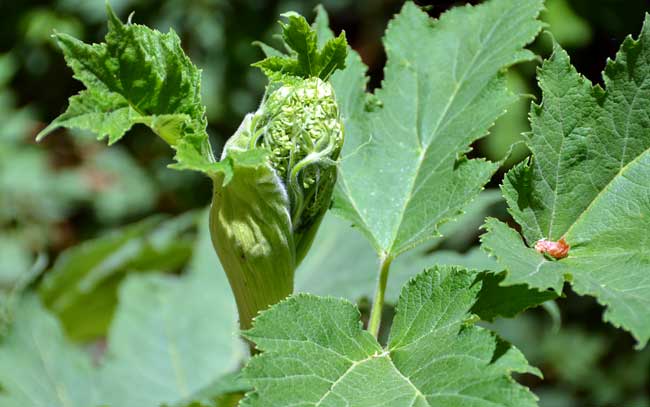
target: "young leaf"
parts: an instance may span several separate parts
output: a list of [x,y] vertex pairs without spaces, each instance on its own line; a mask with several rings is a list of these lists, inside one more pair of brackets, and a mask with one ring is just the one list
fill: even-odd
[[[604,319],[631,332],[642,348],[650,337],[648,318],[650,314],[650,216],[650,201],[647,196],[650,185],[650,120],[647,113],[650,107],[650,16],[646,16],[644,27],[638,40],[626,38],[614,61],[608,61],[603,77],[607,89],[594,87],[571,66],[568,55],[557,44],[551,58],[545,62],[539,72],[539,81],[543,94],[543,104],[532,106],[530,115],[533,132],[526,141],[533,154],[532,161],[521,164],[508,173],[502,188],[514,218],[521,226],[526,244],[517,233],[502,223],[493,220],[487,223],[488,233],[482,238],[485,249],[495,255],[501,267],[508,271],[507,284],[525,284],[542,289],[550,287],[560,292],[564,279],[570,281],[577,293],[595,296],[600,303],[607,306]],[[547,257],[532,248],[543,238],[546,244],[563,240],[568,246],[568,257],[558,260]]]
[[123,24],[108,6],[109,28],[105,43],[88,45],[66,34],[56,34],[55,37],[76,77],[87,88],[71,98],[69,108],[40,133],[37,138],[41,139],[59,127],[74,128],[89,130],[97,134],[99,139],[108,138],[109,144],[115,143],[135,124],[143,124],[149,127],[176,151],[177,168],[201,171],[209,174],[220,171],[220,165],[214,162],[206,131],[205,109],[200,98],[200,72],[183,52],[178,36],[172,31],[164,34],[144,26],[130,23]]
[[315,76],[317,68],[318,53],[316,33],[312,29],[303,16],[293,12],[289,12],[282,15],[288,19],[288,23],[280,23],[282,27],[282,38],[287,47],[294,51],[297,55],[298,64],[302,72],[310,76]]
[[347,41],[344,32],[340,32],[339,36],[326,42],[318,57],[318,61],[319,65],[318,69],[317,76],[321,78],[328,78],[338,69],[344,69],[347,55]]
[[534,396],[510,377],[511,372],[540,374],[537,370],[529,366],[521,353],[486,330],[472,324],[470,311],[481,288],[481,283],[474,283],[474,274],[462,269],[440,268],[427,271],[412,280],[402,290],[388,346],[384,349],[367,331],[361,329],[359,310],[346,301],[300,294],[276,305],[258,317],[253,328],[245,334],[263,353],[251,359],[243,374],[256,388],[244,401],[245,407],[265,406],[310,405],[321,406],[348,405],[357,407],[370,406],[463,406],[469,403],[474,406],[536,406]]
[[503,70],[513,64],[533,58],[533,54],[521,48],[536,36],[542,25],[536,18],[542,6],[541,0],[493,0],[481,5],[454,8],[435,22],[410,1],[389,25],[384,41],[388,59],[381,89],[377,90],[374,104],[366,104],[362,64],[357,64],[333,76],[332,81],[336,89],[346,127],[346,140],[333,210],[351,221],[364,232],[377,252],[386,257],[394,257],[439,234],[438,227],[459,214],[465,205],[473,199],[492,175],[498,165],[481,160],[469,160],[464,155],[473,141],[483,136],[495,120],[517,98],[508,92]]
[[290,54],[286,54],[262,43],[258,43],[267,57],[252,65],[260,68],[270,79],[286,75],[306,78],[317,77],[325,81],[338,69],[344,69],[348,50],[347,40],[343,31],[334,39],[328,29],[323,36],[310,26],[304,17],[294,12],[287,12],[281,16],[288,18],[288,23],[280,22],[282,29],[282,39]]

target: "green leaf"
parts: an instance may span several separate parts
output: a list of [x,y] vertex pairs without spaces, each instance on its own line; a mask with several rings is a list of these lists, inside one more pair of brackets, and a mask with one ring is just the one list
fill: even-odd
[[[327,295],[346,298],[353,302],[363,297],[371,298],[375,290],[378,264],[376,254],[368,242],[358,230],[350,226],[349,222],[332,215],[326,215],[310,251],[299,267],[296,277],[296,291],[320,295]],[[433,265],[456,265],[478,270],[490,270],[495,268],[495,262],[475,247],[464,254],[450,250],[438,250],[431,253],[431,247],[457,240],[462,236],[471,233],[477,233],[489,206],[495,202],[495,195],[490,191],[485,191],[467,207],[467,212],[455,221],[447,223],[440,229],[444,231],[444,238],[438,238],[428,245],[409,252],[395,260],[392,265],[386,295],[386,301],[393,304],[397,301],[401,287],[410,279],[423,270]]]
[[264,74],[270,77],[277,74],[281,74],[293,76],[300,76],[301,72],[298,61],[281,56],[270,56],[252,65],[259,68],[265,73]]
[[0,404],[4,407],[44,406],[51,407],[86,407],[100,405],[91,361],[85,352],[69,343],[65,337],[59,323],[40,303],[35,295],[31,294],[24,297],[16,308],[15,321],[9,333],[0,343]]
[[[263,60],[252,65],[259,68],[270,78],[273,79],[287,75],[307,78],[312,77],[317,77],[327,81],[336,70],[345,68],[345,63],[348,52],[348,47],[345,33],[341,32],[339,36],[334,39],[328,29],[322,34],[328,38],[320,38],[321,33],[309,25],[304,17],[294,12],[287,12],[281,16],[289,19],[287,23],[280,22],[282,29],[281,36],[285,47],[290,53],[286,54],[260,42],[257,42],[267,57]],[[322,15],[322,7],[318,11],[318,16]]]
[[463,213],[456,218],[444,224],[439,228],[440,236],[427,243],[427,247],[431,249],[445,248],[444,249],[452,248],[461,252],[472,246],[480,233],[481,227],[489,215],[496,216],[505,213],[505,202],[499,190],[495,189],[487,189],[480,192],[478,196],[464,208]]
[[344,69],[345,65],[345,60],[347,56],[347,41],[344,32],[340,32],[339,36],[326,42],[318,57],[319,68],[316,76],[323,78],[328,78],[338,69]]
[[282,39],[287,46],[297,54],[297,58],[301,71],[313,77],[317,70],[318,58],[317,39],[315,31],[310,27],[305,18],[294,12],[289,12],[282,15],[288,19],[288,23],[280,23],[282,28]]
[[[330,215],[326,217],[315,241],[313,249],[300,266],[296,278],[296,291],[326,296],[342,297],[354,302],[362,298],[371,298],[375,290],[377,262],[376,256],[366,239],[346,222]],[[555,292],[531,289],[526,285],[501,286],[505,276],[488,273],[480,273],[477,277],[483,284],[475,307],[471,310],[483,320],[491,321],[498,316],[510,318],[526,309],[558,297]],[[463,254],[449,250],[441,250],[430,254],[415,250],[400,257],[393,263],[385,297],[387,303],[395,304],[399,295],[399,289],[410,279],[423,270],[433,265],[450,265],[459,266],[479,271],[496,269],[496,263],[476,247]]]
[[71,343],[65,336],[61,325],[38,301],[34,295],[26,295],[18,305],[8,334],[0,343],[0,405],[10,407],[38,406],[59,407],[119,406],[124,407],[158,407],[163,403],[171,404],[186,400],[211,384],[217,378],[234,371],[244,356],[244,345],[236,334],[236,307],[224,274],[212,247],[208,230],[207,216],[201,216],[202,231],[187,274],[180,276],[156,274],[130,275],[120,287],[120,300],[109,332],[106,353],[93,364],[82,349]]
[[[545,9],[540,18],[548,24],[548,30],[558,42],[560,44],[565,47],[583,47],[589,44],[593,36],[592,29],[588,21],[574,11],[571,6],[569,0],[547,0],[545,3]],[[547,37],[542,41],[546,42]]]
[[384,41],[388,60],[381,89],[377,90],[374,106],[366,105],[365,80],[360,61],[332,77],[346,127],[346,144],[343,152],[334,210],[354,223],[368,237],[376,251],[383,256],[394,257],[438,235],[438,227],[459,214],[491,177],[498,165],[479,159],[469,160],[464,155],[473,141],[485,135],[491,125],[516,98],[507,89],[504,70],[513,64],[533,58],[533,54],[522,48],[536,36],[542,25],[536,18],[542,6],[541,0],[493,0],[475,7],[469,6],[452,9],[435,22],[410,1],[389,24]]
[[[553,56],[543,64],[538,76],[544,102],[531,108],[532,133],[527,140],[533,159],[516,167],[507,174],[502,190],[508,202],[511,213],[521,228],[526,244],[515,231],[495,221],[487,223],[488,233],[483,237],[484,247],[495,256],[501,267],[508,271],[507,284],[528,284],[539,289],[552,288],[560,292],[564,279],[569,280],[578,294],[595,296],[606,307],[604,319],[631,332],[642,348],[650,337],[648,318],[650,314],[650,224],[648,191],[650,187],[650,120],[647,114],[650,104],[650,16],[646,16],[644,27],[638,41],[627,37],[614,61],[609,61],[603,75],[606,89],[594,86],[571,66],[568,55],[557,44]],[[530,248],[540,239],[556,241],[563,237],[570,247],[568,257],[555,262]]]
[[250,386],[237,374],[228,374],[219,378],[187,399],[181,402],[175,404],[170,407],[235,407],[243,397],[244,393],[250,390]]
[[461,269],[441,268],[427,271],[410,281],[402,291],[388,345],[384,349],[367,331],[361,330],[359,310],[347,301],[300,294],[276,305],[256,318],[254,328],[244,334],[264,352],[251,359],[243,374],[255,386],[255,391],[247,396],[243,405],[268,407],[294,405],[339,406],[456,406],[536,406],[534,395],[510,377],[512,372],[540,374],[537,370],[529,366],[521,353],[486,330],[472,324],[470,311],[481,288],[481,283],[474,283],[474,274]]
[[244,355],[244,346],[237,336],[236,308],[226,277],[214,252],[208,231],[207,216],[201,216],[201,234],[187,275],[180,278],[173,276],[156,274],[142,275],[130,275],[121,287],[119,294],[120,300],[108,338],[108,351],[100,375],[102,396],[111,406],[132,407],[158,406],[163,402],[172,403],[184,400],[211,383],[215,378],[235,370]]
[[214,162],[206,131],[205,108],[200,99],[200,72],[183,52],[178,36],[172,31],[164,34],[144,26],[130,23],[123,24],[108,6],[109,28],[105,43],[88,45],[66,34],[56,34],[55,37],[77,79],[87,88],[71,98],[69,108],[40,133],[36,139],[41,139],[59,127],[86,129],[96,133],[100,139],[107,137],[109,144],[115,143],[135,124],[145,124],[177,151],[178,168],[191,169],[211,174],[221,171],[220,165]]
[[542,289],[551,288],[559,293],[562,289],[565,276],[561,273],[564,269],[561,263],[550,260],[533,249],[526,246],[517,232],[498,220],[491,218],[486,221],[485,228],[488,232],[481,236],[482,247],[488,253],[496,257],[499,266],[507,269],[508,273],[503,281],[504,285],[525,284]]
[[14,234],[4,231],[0,231],[0,259],[2,259],[0,266],[0,298],[4,291],[10,290],[19,279],[29,270],[33,260],[33,256],[29,249],[27,242],[22,241]]
[[[330,28],[329,16],[325,8],[320,4],[315,7],[316,15],[312,27],[315,31],[317,35],[317,42],[319,47],[324,46],[326,42],[335,37]],[[356,52],[349,52],[348,57],[352,54],[356,54]],[[346,67],[348,66],[346,62]]]
[[488,272],[482,272],[477,277],[477,281],[481,282],[481,291],[476,302],[472,308],[472,312],[476,313],[483,321],[493,321],[498,317],[512,318],[526,309],[534,307],[558,297],[556,293],[550,290],[541,291],[530,288],[525,284],[506,286],[501,285],[505,276]]
[[118,287],[128,273],[154,271],[175,271],[187,261],[192,253],[192,242],[183,234],[196,223],[196,213],[191,213],[163,222],[163,217],[153,217],[92,240],[87,241],[62,253],[44,278],[39,290],[43,303],[59,317],[69,336],[76,340],[90,340],[105,335],[112,319],[117,302]]
[[490,130],[489,134],[485,139],[481,140],[480,149],[486,156],[489,160],[504,160],[501,167],[509,168],[513,165],[519,162],[530,154],[523,141],[522,134],[530,131],[530,125],[527,118],[530,102],[533,92],[529,79],[514,69],[507,72],[507,80],[509,88],[521,96],[519,100],[509,107],[508,111],[498,119]]

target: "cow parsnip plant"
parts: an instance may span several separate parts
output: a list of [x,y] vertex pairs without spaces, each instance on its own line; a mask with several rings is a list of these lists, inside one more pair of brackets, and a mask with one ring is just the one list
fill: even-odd
[[[509,316],[560,295],[564,281],[608,306],[605,319],[630,331],[643,347],[650,336],[650,176],[650,17],[638,40],[628,39],[606,69],[604,90],[578,75],[559,46],[538,72],[544,99],[530,111],[533,133],[526,138],[533,157],[508,172],[502,190],[523,236],[497,220],[488,219],[482,247],[497,258],[478,270],[435,264],[410,280],[401,290],[390,326],[381,327],[391,265],[400,256],[440,235],[440,227],[463,213],[493,175],[500,164],[466,157],[472,143],[486,134],[496,119],[518,98],[507,89],[506,70],[515,63],[536,59],[525,47],[539,34],[542,0],[490,0],[480,5],[454,8],[435,21],[410,1],[390,22],[384,38],[387,59],[382,86],[372,94],[366,92],[366,67],[341,34],[334,38],[323,9],[312,26],[294,12],[282,15],[283,52],[261,44],[267,58],[255,64],[270,80],[258,110],[246,116],[217,159],[208,141],[204,108],[199,96],[200,72],[184,54],[175,33],[164,34],[136,24],[121,22],[109,8],[109,30],[105,43],[89,45],[63,34],[55,35],[70,67],[87,88],[71,99],[68,109],[39,135],[40,139],[59,127],[86,129],[114,144],[135,124],[145,124],[175,150],[174,168],[200,171],[212,179],[214,191],[207,227],[220,265],[210,250],[181,284],[157,279],[128,279],[109,334],[109,359],[97,370],[80,350],[67,342],[60,326],[33,295],[25,296],[14,329],[0,348],[0,403],[9,406],[154,406],[169,402],[181,406],[534,406],[537,397],[513,379],[512,373],[541,374],[520,351],[476,323]],[[357,306],[344,299],[292,293],[296,269],[311,248],[321,222],[328,208],[361,230],[378,256],[377,285],[366,329]],[[230,340],[227,318],[212,326],[209,312],[190,318],[202,304],[217,305],[224,292],[216,289],[222,266],[236,301],[242,336],[250,342],[254,355],[239,374],[217,377],[233,370],[241,349]],[[159,294],[155,303],[143,301],[153,291]],[[216,348],[228,349],[229,358],[221,358]],[[43,348],[43,333],[55,351]],[[385,344],[380,341],[380,330],[389,334]],[[320,270],[319,279],[327,279],[329,270]],[[43,382],[32,380],[46,370]]]

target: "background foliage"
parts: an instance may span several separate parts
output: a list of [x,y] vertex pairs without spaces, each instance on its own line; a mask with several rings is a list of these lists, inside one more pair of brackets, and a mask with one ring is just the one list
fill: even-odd
[[[20,347],[26,360],[0,359],[0,383],[31,376],[30,369],[48,369],[43,360],[55,367],[63,383],[52,383],[53,398],[60,397],[72,368],[88,370],[85,394],[63,394],[75,403],[90,403],[103,391],[118,393],[132,386],[150,389],[155,399],[127,400],[137,406],[208,399],[220,392],[236,392],[242,385],[219,377],[233,370],[242,351],[237,339],[223,331],[234,332],[234,310],[228,287],[200,224],[211,194],[209,181],[197,174],[167,170],[171,157],[170,149],[141,126],[112,149],[92,139],[61,134],[36,145],[33,136],[66,108],[68,97],[79,90],[49,34],[56,30],[90,42],[99,42],[107,30],[103,0],[7,2],[0,4],[0,198],[0,292],[2,303],[3,348]],[[521,378],[549,406],[615,405],[650,406],[650,349],[635,353],[630,335],[601,322],[602,308],[589,298],[569,295],[511,320],[496,320],[492,327],[517,346],[544,375],[544,381],[528,374]],[[203,101],[208,106],[209,134],[217,149],[236,128],[245,113],[255,109],[263,90],[264,78],[248,64],[261,58],[261,51],[250,43],[259,38],[271,43],[278,15],[291,8],[312,18],[316,1],[203,0],[189,3],[178,0],[113,0],[112,5],[123,20],[134,10],[134,21],[161,29],[175,28],[194,63],[203,69]],[[639,33],[644,11],[650,11],[646,0],[627,0],[623,8],[617,0],[547,0],[543,19],[558,42],[567,49],[577,70],[598,84],[607,57],[613,57],[626,34]],[[296,289],[317,294],[331,294],[359,301],[362,311],[372,290],[376,264],[371,246],[345,222],[329,216],[312,251],[299,271]],[[509,221],[499,193],[489,188],[460,221],[445,226],[444,237],[396,260],[387,301],[395,302],[403,281],[433,263],[462,264],[477,268],[490,261],[476,249],[478,228],[487,214]],[[379,41],[390,17],[400,9],[401,1],[322,0],[336,33],[342,28],[370,70],[370,90],[379,85],[386,57]],[[514,90],[532,97],[524,98],[493,126],[490,136],[474,144],[472,156],[500,159],[528,128],[528,103],[540,94],[534,79],[536,61],[511,69],[508,79]],[[124,375],[135,365],[155,370],[157,383],[141,383]],[[531,48],[546,57],[551,49],[550,37],[543,34]],[[433,16],[462,1],[434,1],[428,11]],[[519,144],[504,165],[504,169],[526,157],[527,151]],[[29,360],[41,346],[62,352]],[[26,366],[11,379],[6,374],[10,366]],[[496,187],[503,173],[501,169],[489,186]],[[188,341],[184,332],[202,332]],[[43,332],[43,338],[28,340],[34,332]],[[25,287],[31,287],[24,296],[16,294]],[[48,389],[40,389],[42,397],[49,397]],[[368,270],[352,275],[345,270]],[[236,395],[220,402],[233,403]],[[187,318],[174,318],[181,311]],[[84,347],[71,346],[70,339]]]

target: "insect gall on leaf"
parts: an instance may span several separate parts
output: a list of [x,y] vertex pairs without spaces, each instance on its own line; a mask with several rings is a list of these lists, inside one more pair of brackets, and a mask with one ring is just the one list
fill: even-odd
[[548,255],[553,258],[557,260],[562,259],[568,256],[569,251],[570,247],[564,238],[557,241],[553,241],[545,239],[541,239],[537,241],[534,247],[537,252]]

